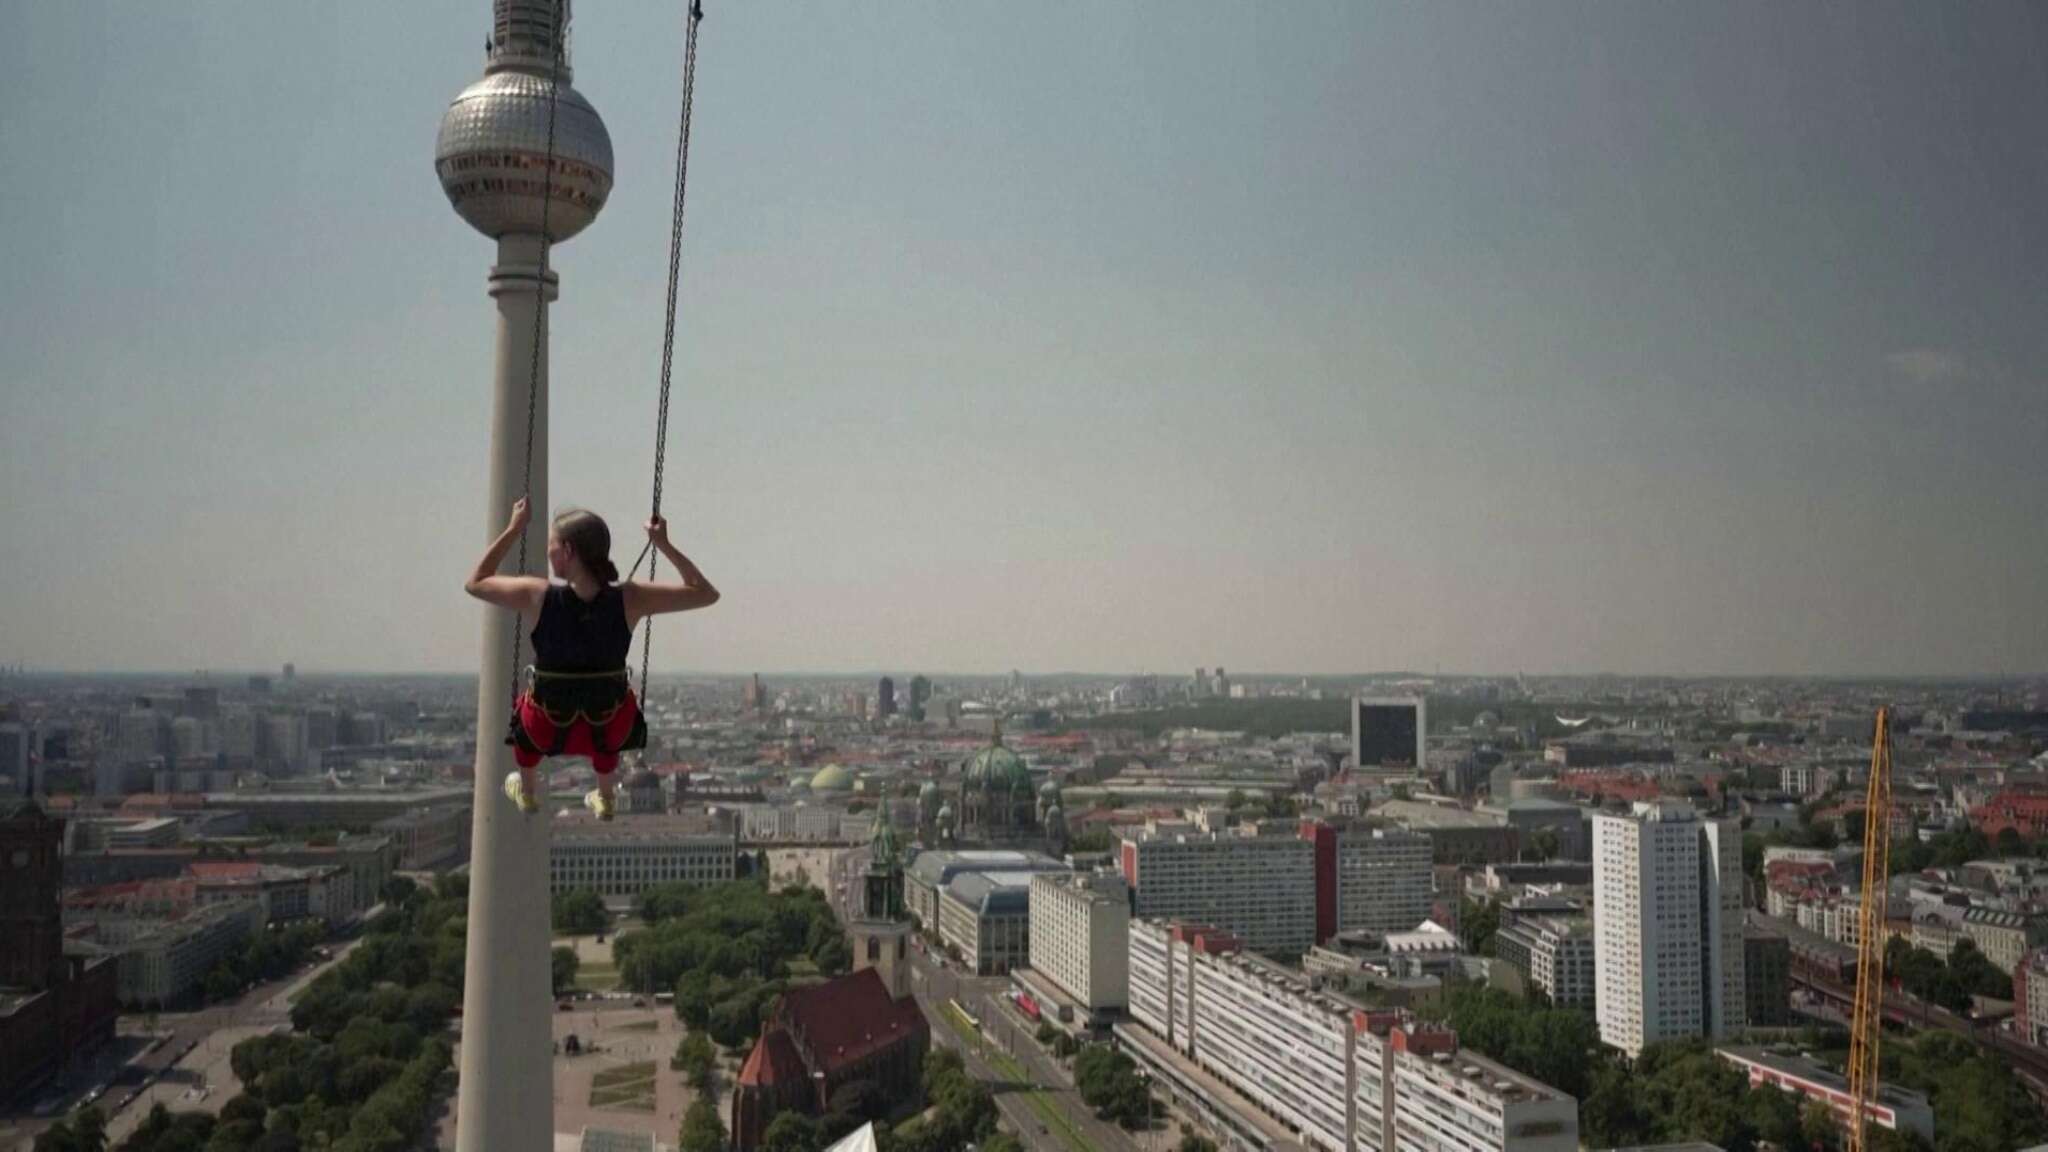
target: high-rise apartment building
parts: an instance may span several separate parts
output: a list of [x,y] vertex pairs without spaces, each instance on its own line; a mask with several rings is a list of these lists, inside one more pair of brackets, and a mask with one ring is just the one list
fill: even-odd
[[1430,915],[1433,899],[1432,842],[1428,837],[1401,827],[1361,823],[1346,824],[1315,820],[1302,823],[1299,835],[1314,846],[1316,939],[1319,944],[1339,932],[1359,930],[1382,934],[1412,930]]
[[1745,1025],[1741,837],[1738,821],[1706,819],[1682,801],[1636,803],[1629,815],[1603,814],[1594,819],[1595,947],[1598,1021],[1603,1041],[1635,1057],[1648,1044],[1673,1038],[1725,1036]]
[[1128,892],[1120,876],[1108,873],[1041,873],[1031,877],[1029,902],[1031,966],[1091,1013],[1125,1007],[1128,1000]]
[[1185,920],[1212,925],[1239,936],[1250,949],[1276,956],[1297,956],[1307,951],[1317,940],[1317,889],[1314,844],[1301,836],[1269,831],[1202,833],[1153,825],[1128,832],[1121,845],[1120,860],[1125,883],[1134,891],[1134,917]]

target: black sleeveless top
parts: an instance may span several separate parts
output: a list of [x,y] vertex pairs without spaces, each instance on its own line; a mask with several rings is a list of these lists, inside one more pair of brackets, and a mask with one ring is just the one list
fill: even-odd
[[585,603],[568,584],[551,583],[547,588],[540,614],[530,634],[537,668],[543,672],[584,673],[624,671],[632,636],[627,620],[621,586],[605,584],[594,599]]

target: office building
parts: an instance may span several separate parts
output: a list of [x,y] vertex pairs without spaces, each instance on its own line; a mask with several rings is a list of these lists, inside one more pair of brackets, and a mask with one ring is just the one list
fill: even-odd
[[1413,931],[1429,917],[1433,900],[1432,843],[1428,837],[1401,828],[1352,826],[1337,834],[1334,900],[1337,932],[1361,931],[1385,934]]
[[1419,771],[1426,766],[1426,700],[1420,697],[1389,698],[1357,697],[1351,701],[1351,748],[1354,766],[1362,771],[1397,768]]
[[1561,1007],[1594,1008],[1596,1001],[1596,966],[1593,927],[1586,917],[1525,916],[1498,930],[1495,939],[1495,956],[1521,973],[1530,987],[1540,990],[1552,1004]]
[[67,915],[67,931],[75,931],[83,940],[118,958],[118,999],[132,1008],[159,1009],[184,1003],[196,996],[206,976],[226,959],[242,951],[251,935],[263,930],[266,916],[260,903],[251,899],[240,899],[195,907],[172,916],[146,916],[96,911]]
[[377,832],[391,839],[398,849],[398,868],[404,871],[438,871],[456,867],[468,861],[472,819],[471,808],[466,804],[422,807],[379,821],[374,827]]
[[966,969],[980,975],[999,975],[1030,965],[1030,883],[1037,873],[992,871],[957,873],[939,894],[938,933],[941,942],[955,952]]
[[1129,911],[1128,892],[1120,876],[1112,873],[1039,874],[1031,878],[1029,901],[1030,933],[1030,966],[1091,1014],[1124,1008],[1128,1001]]
[[1300,956],[1316,943],[1317,925],[1316,843],[1295,834],[1265,830],[1199,833],[1152,825],[1127,831],[1119,849],[1124,882],[1133,890],[1133,917],[1209,924],[1234,934],[1253,950],[1280,957]]
[[955,876],[970,872],[1065,872],[1071,869],[1062,862],[1039,853],[1016,850],[929,850],[918,853],[904,871],[904,889],[906,908],[925,932],[936,937],[940,923],[940,895]]
[[1374,814],[1428,837],[1436,864],[1484,865],[1513,863],[1520,857],[1521,831],[1515,826],[1466,808],[1444,796],[1424,798],[1388,800],[1373,809]]
[[670,883],[705,885],[731,880],[736,876],[737,841],[735,834],[711,819],[694,815],[625,816],[606,823],[582,816],[556,819],[549,854],[549,889],[552,894],[587,889],[606,897],[632,897],[652,886]]
[[1745,1026],[1741,836],[1738,821],[1704,819],[1686,803],[1639,801],[1628,815],[1602,813],[1594,819],[1595,946],[1598,987],[1597,1014],[1603,1041],[1634,1057],[1648,1044],[1671,1039],[1724,1036]]
[[1744,931],[1745,1024],[1750,1027],[1786,1027],[1795,1024],[1790,1005],[1790,942],[1783,933],[1758,926],[1746,925]]

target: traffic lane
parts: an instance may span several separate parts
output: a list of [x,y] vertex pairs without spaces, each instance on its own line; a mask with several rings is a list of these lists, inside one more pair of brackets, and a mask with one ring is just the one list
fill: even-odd
[[[1050,1056],[1010,1013],[1015,1011],[1001,993],[1009,987],[1006,978],[965,976],[933,963],[928,957],[918,956],[913,964],[914,987],[927,992],[929,999],[920,999],[934,1032],[951,1034],[952,1028],[936,1013],[948,1001],[959,1000],[983,1022],[982,1043],[989,1043],[987,1029],[994,1028],[1007,1055],[1021,1061],[1024,1071],[1050,1096],[1055,1106],[1101,1152],[1132,1152],[1136,1143],[1117,1126],[1096,1116],[1055,1067]],[[1035,1112],[1030,1114],[1032,1124],[1039,1123]]]
[[1136,1149],[1135,1140],[1113,1123],[1099,1118],[1068,1082],[1054,1057],[1045,1050],[1003,991],[983,989],[977,1013],[984,1023],[984,1032],[993,1027],[1004,1039],[1004,1050],[1020,1063],[1029,1075],[1051,1093],[1066,1115],[1098,1149],[1123,1151]]
[[[1031,1152],[1072,1152],[1057,1136],[1044,1129],[1037,1115],[1021,1097],[998,1090],[994,1097],[999,1112]],[[998,1089],[1006,1082],[998,1071],[981,1055],[980,1046],[967,1044],[938,1014],[943,1008],[921,997],[919,1001],[938,1044],[959,1053],[968,1072],[973,1077]]]

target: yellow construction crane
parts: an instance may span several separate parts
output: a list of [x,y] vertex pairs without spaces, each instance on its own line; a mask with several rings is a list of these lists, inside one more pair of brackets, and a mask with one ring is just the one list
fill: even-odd
[[1889,846],[1891,826],[1891,754],[1887,708],[1877,710],[1866,800],[1862,888],[1860,905],[1856,995],[1852,1018],[1848,1076],[1851,1107],[1846,1152],[1865,1152],[1866,1115],[1878,1092],[1883,999],[1885,990],[1884,965]]

